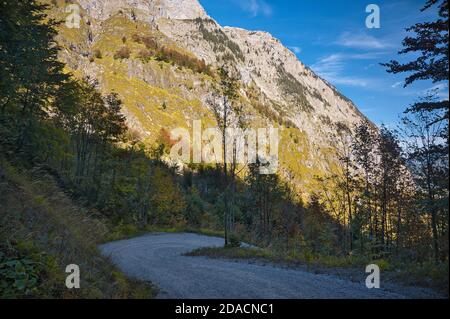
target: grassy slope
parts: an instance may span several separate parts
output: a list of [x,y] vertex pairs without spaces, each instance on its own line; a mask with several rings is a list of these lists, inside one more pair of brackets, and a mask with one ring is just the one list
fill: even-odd
[[[75,203],[58,188],[53,179],[45,175],[43,171],[20,171],[8,164],[2,163],[0,176],[0,297],[13,298],[152,298],[156,293],[156,289],[149,284],[128,279],[112,265],[108,259],[100,255],[97,245],[106,239],[109,231],[107,226],[88,211]],[[81,276],[81,289],[68,290],[65,286],[65,266],[73,263],[79,265]]]
[[[103,32],[96,41],[92,49],[102,51],[102,58],[94,61],[102,70],[101,78],[102,88],[105,92],[114,91],[120,94],[130,115],[137,119],[144,130],[150,134],[149,138],[154,140],[162,127],[168,130],[178,127],[187,127],[191,126],[190,119],[203,119],[203,122],[213,124],[211,120],[212,115],[208,110],[203,108],[199,100],[185,98],[180,90],[181,87],[192,88],[194,81],[203,82],[207,80],[208,76],[201,74],[196,74],[188,69],[175,68],[168,63],[151,60],[143,63],[137,56],[140,50],[144,50],[145,46],[132,40],[134,33],[143,36],[151,36],[159,39],[163,37],[158,31],[151,29],[140,23],[135,23],[121,16],[115,16],[103,23]],[[152,85],[135,76],[129,76],[130,64],[137,73],[148,74],[162,82],[160,85]],[[122,60],[113,58],[114,52],[124,45],[131,50],[131,58]],[[124,36],[127,40],[124,44],[122,40]],[[166,109],[161,108],[164,103]]]

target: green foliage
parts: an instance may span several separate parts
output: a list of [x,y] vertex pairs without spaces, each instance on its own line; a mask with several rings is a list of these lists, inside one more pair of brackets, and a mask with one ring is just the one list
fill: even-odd
[[307,89],[301,85],[295,77],[285,70],[284,66],[278,66],[278,84],[285,94],[294,99],[294,101],[297,105],[302,111],[310,113],[315,110],[307,99],[305,90]]
[[227,247],[232,247],[234,248],[239,247],[241,246],[241,242],[238,235],[234,234],[231,234],[229,239],[229,243]]
[[107,238],[108,241],[113,241],[122,239],[126,238],[130,238],[138,236],[142,231],[134,224],[124,224],[121,220],[117,225],[113,226],[110,232],[108,233]]
[[174,182],[173,177],[162,168],[160,167],[155,167],[153,174],[152,187],[154,192],[150,200],[152,206],[152,210],[150,218],[153,224],[170,225],[183,225],[185,222],[185,218],[183,215],[186,205],[184,198],[178,185]]
[[[290,193],[287,185],[280,181],[279,175],[273,174],[266,175],[260,173],[260,169],[266,165],[258,162],[255,164],[250,164],[248,173],[245,180],[248,186],[246,197],[248,201],[243,211],[245,212],[243,217],[246,221],[248,228],[252,228],[256,230],[256,234],[259,239],[264,240],[270,239],[274,234],[275,226],[278,225],[283,229],[283,236],[287,235],[290,222],[296,218],[292,215],[288,216],[287,211],[287,206],[282,205],[291,201]],[[288,209],[294,209],[292,206]]]
[[[32,172],[18,170],[8,164],[4,163],[6,187],[2,195],[2,204],[0,208],[0,296],[11,298],[122,298],[124,291],[110,275],[115,270],[109,260],[101,256],[96,246],[106,239],[107,227],[84,208],[75,204],[56,184],[54,180],[43,167],[39,169],[35,168]],[[65,266],[74,262],[87,272],[81,278],[82,289],[68,291],[65,286]],[[152,291],[150,286],[139,283],[129,282],[128,289],[129,295],[124,298],[131,297],[134,290],[141,291],[146,287]],[[147,295],[148,299],[153,296],[153,292]]]
[[244,62],[245,57],[239,46],[228,37],[223,31],[219,29],[215,29],[211,31],[208,27],[210,20],[198,18],[195,20],[199,28],[199,30],[203,37],[207,42],[212,44],[214,52],[218,53],[220,52],[224,52],[226,48],[230,50],[236,58]]
[[405,86],[409,85],[418,80],[424,80],[429,79],[435,82],[448,81],[449,63],[448,48],[449,40],[448,29],[449,9],[448,2],[444,0],[429,0],[421,11],[430,10],[433,6],[438,6],[438,16],[436,20],[430,22],[418,23],[411,27],[407,28],[407,31],[414,33],[414,36],[407,36],[403,42],[403,48],[399,54],[407,54],[413,52],[417,53],[415,60],[409,62],[403,63],[393,60],[383,65],[387,67],[388,72],[396,74],[399,73],[410,73],[405,82]]
[[447,263],[424,262],[424,263],[407,264],[399,265],[395,265],[397,269],[401,269],[397,275],[400,279],[411,285],[419,285],[427,287],[439,287],[444,293],[448,293],[449,277],[449,264]]
[[[68,78],[62,71],[64,65],[57,60],[58,47],[54,39],[56,34],[54,27],[56,23],[52,21],[45,22],[46,15],[42,13],[47,7],[39,4],[34,1],[22,1],[7,1],[0,2],[1,20],[0,18],[0,123],[4,123],[6,129],[0,131],[6,134],[5,139],[16,147],[16,152],[30,153],[32,148],[31,137],[36,135],[37,118],[47,118],[48,104],[49,98],[56,88]],[[13,124],[15,129],[10,130]]]
[[[427,92],[416,102],[407,109],[405,113],[409,113],[403,121],[406,129],[406,142],[408,149],[408,160],[419,186],[418,197],[425,198],[424,210],[429,215],[433,240],[433,247],[435,262],[448,261],[448,185],[449,181],[448,152],[448,138],[449,102],[448,97],[444,98],[440,97],[437,90],[432,90]],[[430,11],[435,9],[436,16],[433,20],[429,19],[425,22],[418,23],[406,29],[410,33],[402,42],[403,48],[398,54],[412,56],[414,60],[406,61],[393,60],[382,65],[386,67],[387,72],[395,74],[407,74],[404,87],[423,80],[448,85],[449,63],[449,34],[448,30],[449,16],[449,8],[448,1],[442,0],[428,0],[420,11]],[[444,220],[440,226],[438,220]]]
[[193,226],[198,227],[202,225],[203,217],[206,213],[206,204],[201,197],[198,191],[195,187],[190,187],[186,196],[186,205],[184,214],[186,218],[187,224]]
[[13,298],[17,296],[31,296],[36,294],[40,281],[41,274],[44,272],[44,265],[38,262],[24,258],[17,258],[7,257],[6,254],[0,251],[0,298]]

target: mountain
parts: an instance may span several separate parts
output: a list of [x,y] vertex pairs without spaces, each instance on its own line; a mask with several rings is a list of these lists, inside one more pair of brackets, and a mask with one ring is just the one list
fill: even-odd
[[[177,127],[191,128],[193,120],[201,119],[205,127],[216,125],[213,114],[207,102],[218,82],[218,78],[213,70],[226,63],[233,66],[239,76],[240,84],[239,99],[252,122],[252,127],[277,126],[280,130],[280,174],[307,192],[313,187],[314,177],[333,169],[336,145],[340,130],[352,130],[357,123],[367,120],[352,102],[329,83],[319,77],[278,40],[268,33],[221,26],[207,14],[197,0],[81,0],[70,2],[79,5],[82,19],[79,29],[69,28],[61,23],[58,40],[62,48],[60,58],[77,77],[89,77],[97,80],[103,92],[116,91],[124,102],[123,111],[127,118],[128,124],[145,142],[151,144],[158,138],[162,128],[168,131]],[[44,1],[50,5],[50,16],[62,20],[67,18],[67,1]]]

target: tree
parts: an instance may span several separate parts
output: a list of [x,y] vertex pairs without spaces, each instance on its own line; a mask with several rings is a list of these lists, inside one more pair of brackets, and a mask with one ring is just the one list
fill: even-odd
[[408,166],[413,173],[416,183],[419,188],[418,197],[418,203],[429,216],[433,242],[434,257],[437,262],[440,257],[445,258],[447,256],[440,256],[440,241],[448,235],[448,153],[445,158],[442,155],[442,147],[441,128],[444,124],[440,122],[436,122],[432,112],[421,110],[403,118],[403,131],[405,134],[405,141],[408,159]]
[[[422,11],[428,10],[438,4],[438,19],[432,22],[418,23],[406,29],[409,32],[414,32],[416,36],[407,36],[403,41],[403,48],[398,54],[403,54],[414,53],[420,55],[414,60],[403,64],[395,60],[383,64],[389,73],[413,73],[405,79],[405,87],[419,80],[430,80],[435,83],[448,81],[449,67],[449,53],[448,48],[449,42],[448,23],[449,13],[448,2],[445,0],[428,0]],[[445,121],[449,119],[449,102],[448,99],[437,101],[423,101],[415,104],[407,111],[414,112],[423,110],[428,111],[439,110],[443,110],[442,115],[435,121]]]
[[[374,131],[368,121],[364,121],[357,126],[355,131],[355,135],[353,140],[352,151],[356,164],[362,169],[364,178],[364,208],[367,213],[367,222],[369,225],[370,238],[373,236],[372,213],[372,195],[373,197],[372,191],[374,179],[375,152],[376,142],[376,136]],[[364,245],[362,241],[360,245]]]
[[202,218],[205,211],[205,204],[200,195],[198,191],[195,187],[191,186],[188,190],[186,196],[186,207],[185,212],[186,220],[188,224],[196,227],[200,227],[202,223]]
[[[448,99],[437,98],[436,91],[430,91],[407,109],[405,113],[414,115],[407,115],[403,121],[407,132],[407,139],[405,143],[412,172],[416,175],[415,179],[419,182],[419,188],[426,191],[428,204],[424,208],[430,214],[433,239],[433,248],[436,262],[439,258],[438,222],[437,215],[442,202],[448,202],[449,185],[448,180],[448,135],[449,103]],[[449,36],[448,25],[449,13],[448,2],[444,0],[428,0],[421,11],[429,10],[434,7],[438,8],[437,17],[433,22],[418,23],[408,28],[407,32],[413,32],[414,36],[407,36],[403,41],[403,48],[398,54],[408,54],[413,53],[415,58],[411,61],[404,63],[393,60],[382,65],[387,68],[387,72],[396,74],[401,73],[409,73],[405,80],[405,87],[417,81],[426,80],[435,83],[448,83],[449,63]],[[435,170],[439,171],[439,184],[435,178]],[[448,228],[448,222],[443,222],[444,228]]]
[[380,192],[381,221],[381,243],[384,249],[385,248],[390,245],[390,237],[388,227],[391,223],[390,206],[398,190],[397,187],[397,181],[401,178],[400,174],[401,160],[401,150],[396,135],[384,126],[382,126],[379,137],[379,155],[380,161],[378,166],[379,172],[378,188]]
[[[229,200],[233,195],[230,186],[233,186],[234,179],[231,183],[229,178],[228,159],[227,155],[229,144],[229,137],[227,133],[228,128],[232,126],[234,107],[234,103],[238,96],[238,89],[239,85],[236,77],[230,74],[231,73],[225,66],[219,69],[220,79],[220,88],[209,102],[212,108],[221,133],[222,141],[222,152],[223,174],[223,191],[225,211],[224,212],[224,226],[225,230],[224,234],[225,246],[227,246],[229,242],[229,237],[232,226],[231,206]],[[234,178],[233,174],[230,178]]]
[[338,166],[336,171],[332,174],[331,178],[338,193],[336,197],[339,203],[339,215],[342,215],[344,227],[347,233],[345,236],[344,246],[348,246],[349,251],[353,249],[353,241],[354,237],[353,226],[354,214],[355,212],[354,207],[356,200],[356,195],[355,191],[356,187],[356,180],[355,176],[356,168],[352,152],[352,143],[353,138],[352,133],[348,127],[341,123],[337,123],[337,136],[334,142],[336,149],[336,156],[338,160]]
[[250,219],[253,225],[253,229],[256,233],[259,240],[270,242],[273,236],[273,231],[277,228],[284,227],[284,234],[291,228],[291,219],[294,208],[294,197],[288,185],[280,180],[279,176],[275,174],[260,174],[262,165],[268,165],[268,163],[262,163],[258,160],[253,164],[249,164],[247,173],[245,177],[245,181],[247,186],[247,198],[249,204],[246,210],[248,214],[251,214]]
[[4,121],[15,124],[11,131],[14,135],[14,143],[17,153],[23,152],[27,153],[27,160],[31,160],[30,155],[33,150],[33,144],[30,140],[37,138],[35,132],[38,121],[48,117],[51,98],[57,88],[64,84],[68,77],[63,72],[63,64],[58,61],[57,55],[59,48],[54,39],[56,33],[55,28],[57,24],[52,20],[48,20],[44,12],[47,6],[35,3],[37,1],[19,0],[17,1],[0,1],[0,8],[1,13],[0,22],[0,114],[2,118],[15,117]]
[[168,225],[179,225],[185,223],[183,212],[185,211],[186,203],[179,187],[174,181],[172,176],[160,166],[156,166],[154,169],[151,183],[152,185],[153,193],[151,196],[152,213],[151,217],[153,224]]

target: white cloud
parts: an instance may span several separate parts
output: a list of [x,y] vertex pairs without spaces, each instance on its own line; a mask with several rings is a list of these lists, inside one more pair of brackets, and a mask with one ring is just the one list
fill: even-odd
[[336,42],[336,44],[347,47],[351,48],[366,49],[384,49],[392,46],[391,45],[365,33],[357,33],[343,32],[339,38]]
[[349,76],[343,74],[345,69],[345,64],[353,59],[362,60],[367,60],[376,59],[377,54],[364,54],[348,54],[336,53],[324,57],[312,65],[311,68],[324,79],[333,84],[338,84],[350,86],[368,87],[370,85],[374,85],[375,81],[372,79],[359,77]]
[[373,82],[373,80],[366,78],[347,76],[343,74],[345,67],[345,61],[353,59],[371,59],[371,56],[358,54],[354,55],[352,54],[348,55],[342,54],[337,53],[326,56],[315,63],[311,67],[314,71],[329,82],[333,84],[338,84],[350,86],[367,87]]
[[368,87],[369,85],[369,80],[367,79],[354,77],[344,76],[339,76],[333,77],[332,75],[328,75],[328,76],[327,80],[332,83],[335,84],[339,84],[349,86],[364,87]]
[[272,16],[273,12],[272,8],[268,3],[263,0],[245,0],[247,1],[238,0],[240,6],[244,11],[248,12],[254,17],[261,15],[268,17]]
[[344,65],[342,61],[342,56],[339,54],[333,54],[320,59],[319,61],[312,65],[312,69],[316,72],[320,74],[335,74],[343,70]]
[[300,54],[302,51],[303,50],[299,47],[295,46],[288,46],[288,48],[294,52],[296,54]]
[[392,86],[391,84],[391,88],[398,88],[399,87],[404,83],[400,81],[399,82],[395,82]]

